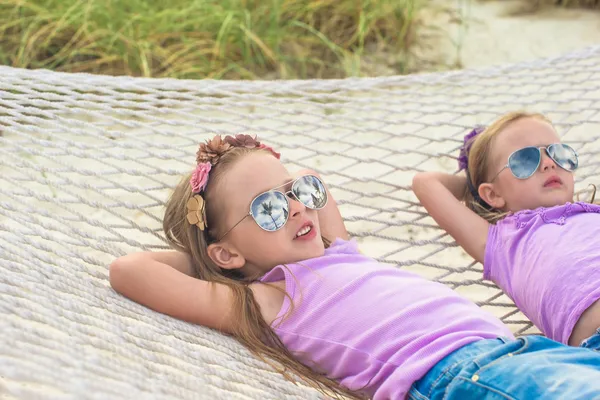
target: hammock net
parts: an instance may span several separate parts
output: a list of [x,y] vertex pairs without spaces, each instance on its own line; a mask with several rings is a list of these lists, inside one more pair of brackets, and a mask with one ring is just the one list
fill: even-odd
[[410,270],[450,286],[502,319],[517,335],[537,332],[498,288],[482,279],[482,266],[473,262],[424,212],[409,188],[414,173],[425,170],[457,171],[456,157],[464,135],[476,124],[488,124],[503,112],[521,109],[546,113],[555,123],[558,131],[582,154],[576,189],[586,189],[600,166],[596,155],[600,149],[600,46],[555,58],[485,69],[408,76],[329,80],[250,82],[228,81],[186,81],[59,73],[0,67],[0,397],[10,398],[239,399],[319,399],[317,392],[289,383],[231,338],[151,311],[116,294],[108,284],[108,265],[114,258],[134,251],[167,249],[160,225],[165,201],[179,178],[193,167],[198,143],[216,134],[252,133],[282,153],[282,160],[292,170],[309,167],[322,174],[337,199],[351,235],[358,239],[362,251],[382,262]]

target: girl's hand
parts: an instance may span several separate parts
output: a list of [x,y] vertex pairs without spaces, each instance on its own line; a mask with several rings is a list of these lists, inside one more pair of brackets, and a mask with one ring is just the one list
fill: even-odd
[[462,202],[466,189],[466,177],[434,172],[423,172],[415,175],[413,179],[412,189],[423,206],[440,227],[450,234],[461,247],[478,262],[483,263],[488,232],[489,223],[484,219],[468,208]]
[[[322,236],[331,242],[338,238],[345,240],[349,240],[349,235],[347,231],[342,217],[336,202],[329,190],[325,182],[323,182],[327,191],[328,201],[326,206],[322,209],[318,211],[319,224]],[[294,177],[298,177],[304,175],[313,175],[324,181],[319,174],[313,170],[308,169],[304,169],[293,174]]]

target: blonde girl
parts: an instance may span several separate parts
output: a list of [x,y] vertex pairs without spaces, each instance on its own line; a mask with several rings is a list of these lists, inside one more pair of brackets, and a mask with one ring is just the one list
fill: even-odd
[[110,282],[117,292],[156,311],[232,335],[260,357],[271,363],[289,378],[300,376],[306,383],[328,395],[380,399],[585,399],[600,397],[600,354],[591,350],[568,347],[540,336],[515,340],[502,322],[445,286],[397,268],[386,266],[359,252],[356,242],[350,239],[332,195],[316,172],[305,171],[293,177],[280,161],[278,153],[248,135],[216,137],[200,145],[194,172],[179,184],[166,206],[164,232],[175,251],[138,253],[119,258],[110,266]]
[[494,281],[514,302],[517,306],[545,335],[559,342],[576,346],[597,346],[600,342],[597,330],[600,324],[600,206],[574,200],[574,172],[580,163],[576,151],[566,143],[562,143],[551,122],[544,115],[514,112],[503,116],[485,129],[478,127],[467,136],[459,158],[459,168],[465,170],[465,175],[453,175],[431,172],[416,174],[413,183],[413,190],[429,214],[476,260],[484,265],[484,278]]

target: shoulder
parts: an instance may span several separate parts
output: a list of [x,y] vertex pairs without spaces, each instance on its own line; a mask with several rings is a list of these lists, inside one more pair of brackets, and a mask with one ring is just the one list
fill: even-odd
[[[598,224],[596,219],[590,219],[587,215],[600,215],[600,205],[591,204],[582,202],[575,202],[549,207],[543,207],[515,212],[508,215],[494,224],[490,224],[485,252],[484,267],[484,277],[488,280],[493,270],[501,267],[512,268],[510,264],[525,257],[534,257],[541,251],[547,251],[547,239],[557,235],[557,229],[561,230],[565,224],[575,229],[582,227],[581,223],[588,226]],[[564,236],[562,240],[578,240],[576,236]],[[585,214],[587,218],[576,218]],[[524,248],[528,251],[520,251]]]
[[353,256],[358,255],[362,256],[355,239],[347,240],[338,238],[329,245],[324,251],[324,255],[296,262],[283,265],[277,265],[262,276],[259,281],[265,283],[282,281],[291,278],[298,278],[316,268],[329,265],[338,262],[332,259],[340,258],[334,256]]
[[325,248],[324,256],[327,256],[337,254],[362,254],[359,248],[356,240],[354,239],[345,240],[340,238],[335,239],[326,250]]
[[530,210],[524,210],[508,215],[503,221],[504,226],[511,224],[516,228],[521,229],[530,228],[536,226],[535,222],[542,224],[564,225],[569,218],[581,214],[600,214],[600,205],[581,202],[575,202],[549,207],[541,207]]
[[268,283],[257,282],[250,285],[254,297],[261,311],[261,314],[267,324],[271,325],[275,319],[276,319],[280,312],[284,303],[286,288],[286,282],[284,280]]

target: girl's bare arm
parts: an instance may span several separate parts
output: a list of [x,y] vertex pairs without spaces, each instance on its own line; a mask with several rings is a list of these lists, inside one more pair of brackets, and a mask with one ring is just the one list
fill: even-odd
[[463,249],[477,261],[483,264],[489,225],[487,221],[461,203],[466,189],[466,177],[435,172],[417,173],[413,179],[412,189],[423,206],[440,227],[450,234]]
[[110,266],[110,283],[114,290],[126,297],[155,311],[192,323],[198,324],[225,332],[230,333],[232,325],[230,315],[232,304],[232,297],[230,289],[225,285],[207,282],[193,277],[193,270],[190,257],[184,253],[176,251],[166,251],[164,252],[146,252],[136,253],[116,259]]

